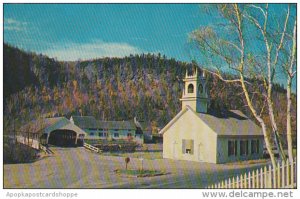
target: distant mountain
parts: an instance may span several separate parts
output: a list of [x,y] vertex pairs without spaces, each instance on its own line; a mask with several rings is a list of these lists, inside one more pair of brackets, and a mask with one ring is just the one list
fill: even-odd
[[[153,126],[162,127],[174,117],[181,110],[181,104],[179,100],[182,94],[183,80],[186,69],[193,64],[169,59],[164,56],[151,54],[132,55],[122,58],[104,58],[87,61],[67,62],[59,62],[44,55],[29,53],[8,45],[4,43],[4,67],[3,71],[4,79],[4,128],[8,131],[12,128],[12,124],[19,125],[40,116],[49,116],[92,115],[99,119],[110,120],[124,120],[133,119],[135,115],[139,120],[150,121]],[[244,99],[241,88],[236,84],[227,84],[208,74],[207,78],[209,93],[211,99],[210,108],[219,111],[223,109],[239,109],[251,118],[248,108],[244,104]],[[286,106],[285,89],[275,84],[273,93],[279,129],[283,132],[285,128],[285,110]],[[293,126],[296,127],[296,97],[293,96]],[[261,102],[257,99],[256,106],[262,106]],[[263,114],[266,119],[268,114]],[[257,80],[249,80],[254,82]]]

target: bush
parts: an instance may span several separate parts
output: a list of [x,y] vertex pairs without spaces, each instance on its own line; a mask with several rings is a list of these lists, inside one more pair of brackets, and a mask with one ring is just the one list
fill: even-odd
[[38,151],[27,146],[22,144],[20,144],[12,140],[8,139],[4,139],[3,158],[3,163],[5,164],[24,163],[29,163],[35,161],[38,157]]
[[98,144],[94,146],[105,152],[135,152],[136,149],[138,145],[136,143],[132,142],[127,142],[129,143],[117,143],[111,144],[113,143],[102,144]]
[[85,142],[94,146],[98,148],[104,152],[135,152],[138,145],[136,142],[125,140],[99,140],[91,140],[93,139],[87,140],[86,138]]

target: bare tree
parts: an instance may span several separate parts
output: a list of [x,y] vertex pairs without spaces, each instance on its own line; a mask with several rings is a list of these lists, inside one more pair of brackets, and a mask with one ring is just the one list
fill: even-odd
[[[269,16],[269,6],[270,5],[266,4],[265,8],[255,5],[251,5],[248,7],[259,11],[261,14],[255,17],[250,8],[246,11],[248,12],[244,12],[243,16],[248,20],[255,25],[255,26],[260,32],[264,42],[265,48],[266,59],[265,59],[267,67],[267,71],[266,78],[263,78],[264,82],[265,89],[267,90],[267,103],[269,116],[277,147],[277,151],[278,150],[283,161],[286,161],[286,157],[284,152],[283,147],[280,141],[280,137],[278,132],[278,128],[276,123],[274,115],[274,111],[272,97],[272,91],[274,75],[275,75],[278,62],[279,54],[283,47],[288,22],[290,14],[290,10],[288,8],[283,26],[282,31],[279,38],[280,39],[277,44],[276,39],[271,39],[272,37],[276,38],[276,34],[275,36],[270,27],[268,26]],[[280,29],[280,24],[277,28]],[[272,53],[272,48],[275,49]],[[274,56],[271,56],[273,52]]]
[[286,50],[287,50],[285,54],[286,59],[283,59],[282,67],[287,76],[287,95],[286,93],[287,103],[286,129],[288,148],[288,157],[290,162],[293,162],[293,155],[292,134],[291,116],[291,112],[292,106],[291,108],[292,100],[292,86],[293,78],[295,77],[296,73],[296,47],[297,43],[296,38],[297,30],[296,32],[297,26],[296,20],[295,18],[292,33],[291,35],[287,34],[286,37],[292,41],[288,42],[287,41]]
[[[275,28],[268,24],[269,16],[268,5],[264,8],[250,4],[219,4],[217,7],[217,13],[220,18],[220,23],[208,26],[201,27],[190,34],[191,43],[201,52],[198,56],[197,60],[204,69],[221,79],[223,81],[229,83],[238,83],[241,87],[246,101],[246,105],[260,125],[264,135],[266,147],[272,161],[273,167],[276,167],[276,161],[272,150],[273,144],[271,137],[272,134],[268,131],[266,118],[261,115],[264,113],[268,113],[273,135],[275,135],[276,143],[280,152],[282,159],[285,158],[280,140],[274,115],[272,96],[272,89],[275,75],[278,63],[278,58],[284,42],[289,13],[287,13],[285,22],[281,25],[281,34],[272,34],[272,37],[280,38],[276,40],[269,38],[271,33]],[[246,80],[251,78],[258,80],[253,84]],[[229,76],[224,77],[224,72],[232,74]],[[216,11],[212,14],[216,15]]]

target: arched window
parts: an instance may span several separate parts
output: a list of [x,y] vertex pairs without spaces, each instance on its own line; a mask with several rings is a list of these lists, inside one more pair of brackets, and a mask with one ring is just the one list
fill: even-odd
[[203,85],[201,84],[199,84],[198,91],[199,89],[199,94],[203,93]]
[[188,87],[188,93],[193,93],[194,92],[194,88],[193,84],[189,84]]

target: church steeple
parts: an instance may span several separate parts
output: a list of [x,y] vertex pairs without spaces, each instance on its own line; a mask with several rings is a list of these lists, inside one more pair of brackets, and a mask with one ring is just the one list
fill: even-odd
[[196,67],[193,71],[191,75],[188,70],[186,70],[186,74],[184,79],[183,80],[185,84],[184,87],[182,98],[180,99],[182,103],[182,109],[184,109],[187,105],[191,107],[194,111],[203,113],[207,113],[208,105],[209,100],[208,97],[206,86],[205,72],[201,70],[199,70],[199,75],[198,72],[198,67]]

